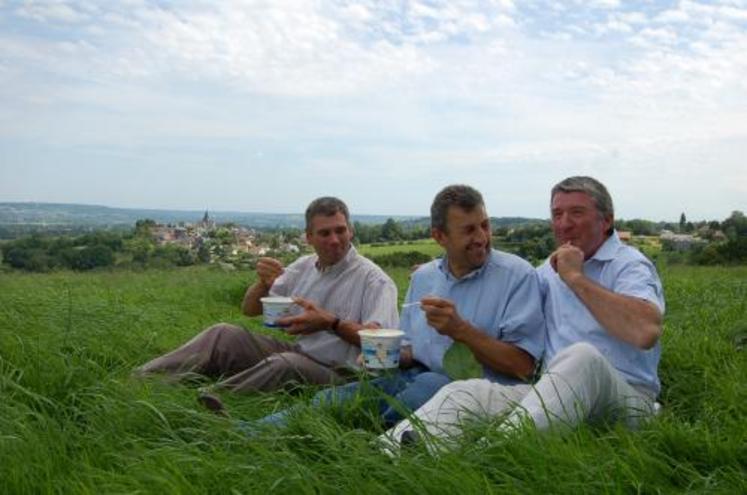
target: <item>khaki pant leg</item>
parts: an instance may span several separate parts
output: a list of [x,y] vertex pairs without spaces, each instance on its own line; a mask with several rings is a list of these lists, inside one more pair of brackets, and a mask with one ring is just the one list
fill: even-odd
[[399,423],[381,437],[381,441],[398,449],[404,431],[423,429],[432,436],[446,441],[460,434],[465,423],[469,421],[490,418],[508,412],[521,401],[531,389],[531,385],[524,384],[506,385],[491,382],[483,378],[452,382],[441,389],[409,418]]
[[220,323],[207,328],[188,342],[175,350],[152,360],[135,371],[140,374],[147,374],[157,372],[176,374],[198,373],[211,376],[231,375],[252,367],[273,353],[288,351],[295,348],[293,344],[262,335],[251,333],[235,325]]
[[623,421],[630,427],[636,427],[642,420],[652,416],[654,408],[654,397],[628,384],[620,374],[595,347],[586,343],[579,343],[568,347],[562,351],[549,363],[548,368],[532,390],[504,423],[507,430],[518,426],[524,419],[529,418],[538,430],[544,430],[553,426],[565,429],[574,427],[585,420],[593,421],[603,418],[618,419]]
[[321,364],[298,352],[287,351],[273,354],[253,366],[218,383],[218,387],[225,388],[234,392],[240,392],[273,391],[295,385],[304,384],[331,385],[344,383],[346,379],[328,367]]

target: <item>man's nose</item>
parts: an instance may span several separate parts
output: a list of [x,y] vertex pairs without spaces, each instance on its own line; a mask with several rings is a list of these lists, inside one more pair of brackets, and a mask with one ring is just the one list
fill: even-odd
[[572,222],[570,217],[567,213],[562,213],[557,217],[555,222],[558,228],[564,229],[568,228],[572,226]]
[[485,230],[481,229],[477,229],[476,234],[474,238],[474,242],[478,243],[483,244],[487,241],[488,235],[488,234]]

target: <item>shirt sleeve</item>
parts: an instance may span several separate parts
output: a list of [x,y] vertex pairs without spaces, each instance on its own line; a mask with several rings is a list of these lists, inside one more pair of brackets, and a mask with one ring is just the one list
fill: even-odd
[[627,262],[617,274],[612,288],[613,292],[620,294],[643,299],[652,303],[657,306],[661,313],[664,314],[665,308],[665,303],[662,285],[655,268],[651,262],[645,259],[641,259]]
[[399,317],[397,309],[397,288],[393,281],[387,276],[380,276],[369,281],[365,290],[361,316],[361,323],[367,323],[376,322],[383,328],[399,328]]
[[536,359],[540,358],[544,352],[545,334],[545,321],[542,306],[542,301],[538,274],[533,270],[523,274],[512,289],[501,320],[500,331],[500,339],[505,342],[513,344],[527,352]]

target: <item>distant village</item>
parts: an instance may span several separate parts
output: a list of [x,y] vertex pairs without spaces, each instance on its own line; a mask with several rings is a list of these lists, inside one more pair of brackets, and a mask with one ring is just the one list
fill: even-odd
[[306,242],[303,234],[290,237],[283,233],[271,234],[261,233],[253,229],[231,224],[219,225],[206,211],[201,221],[194,224],[185,223],[173,224],[156,224],[150,228],[151,237],[158,246],[175,245],[197,253],[201,252],[209,255],[208,262],[222,261],[235,263],[244,260],[272,254],[298,255],[306,249]]

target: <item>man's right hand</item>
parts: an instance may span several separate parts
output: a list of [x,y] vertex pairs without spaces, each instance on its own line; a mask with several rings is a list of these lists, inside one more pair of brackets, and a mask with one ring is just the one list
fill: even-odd
[[263,257],[258,259],[256,267],[256,271],[261,282],[269,289],[277,278],[283,273],[284,268],[281,262],[276,259],[268,257]]
[[584,254],[582,250],[568,242],[558,247],[550,256],[550,262],[552,267],[566,284],[570,285],[577,277],[583,277],[583,272]]

